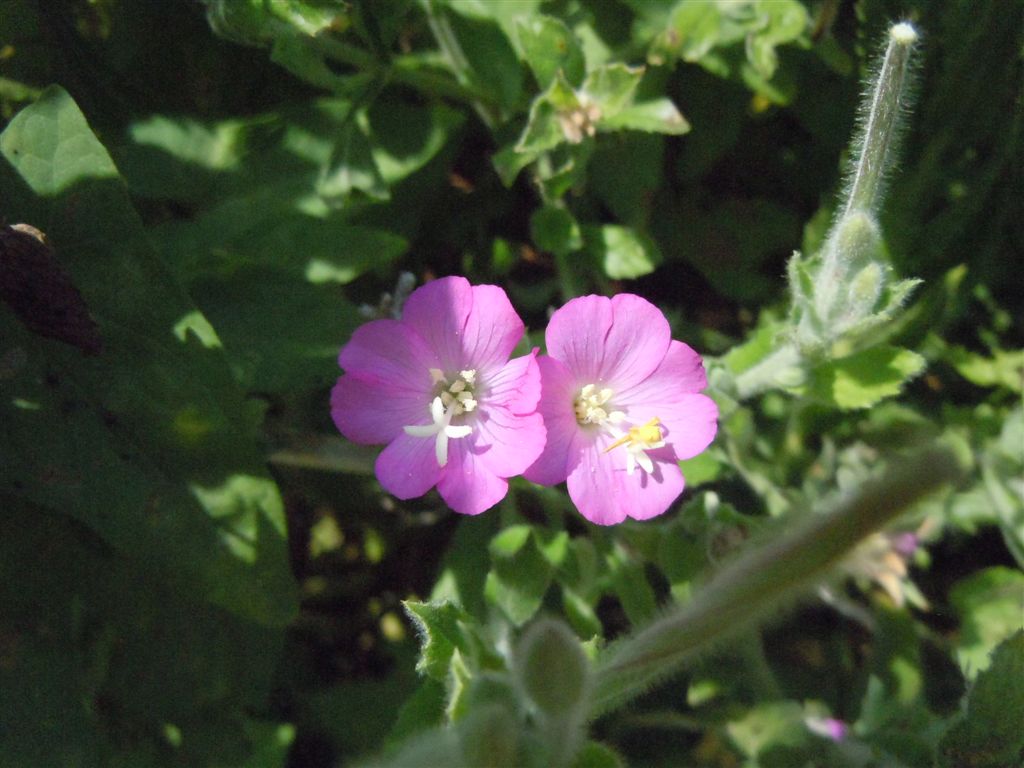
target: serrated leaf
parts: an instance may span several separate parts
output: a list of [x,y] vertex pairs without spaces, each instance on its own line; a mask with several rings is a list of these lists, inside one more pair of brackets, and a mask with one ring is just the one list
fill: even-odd
[[585,232],[586,248],[602,265],[607,275],[613,279],[633,279],[652,273],[662,260],[661,254],[654,241],[630,228],[616,225],[605,225],[588,228]]
[[571,85],[578,86],[582,83],[585,72],[585,64],[583,52],[576,37],[562,20],[544,15],[532,15],[517,22],[518,37],[527,63],[530,67],[540,88],[544,89],[548,87],[560,70]]
[[993,651],[989,668],[979,675],[966,698],[966,712],[943,737],[939,749],[939,765],[945,768],[1001,768],[1005,766],[1020,765],[1024,750],[1024,687],[1024,630],[1014,634]]
[[421,654],[416,666],[416,670],[440,682],[447,680],[453,655],[458,650],[464,654],[469,651],[470,642],[462,623],[470,619],[463,610],[450,601],[435,601],[431,602],[403,601],[403,606],[406,612],[415,625],[421,639]]
[[950,599],[960,617],[961,627],[956,656],[964,675],[969,679],[987,668],[993,648],[1024,626],[1024,574],[1017,570],[1000,566],[983,570],[958,583],[950,593]]
[[881,345],[820,366],[813,371],[808,394],[844,410],[850,410],[870,407],[884,398],[897,395],[908,380],[922,372],[926,366],[926,361],[922,356],[912,351],[887,345]]

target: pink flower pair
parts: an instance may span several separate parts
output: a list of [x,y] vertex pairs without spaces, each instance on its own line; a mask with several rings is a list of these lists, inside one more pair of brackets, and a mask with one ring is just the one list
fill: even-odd
[[570,301],[553,315],[546,333],[547,355],[531,354],[508,360],[525,329],[503,290],[495,286],[472,286],[462,277],[448,277],[424,285],[411,294],[399,320],[377,320],[358,328],[338,358],[345,372],[332,391],[332,415],[341,433],[355,443],[387,445],[376,461],[376,475],[384,488],[402,500],[422,495],[436,485],[444,501],[460,514],[479,514],[499,502],[507,492],[507,478],[520,474],[545,486],[567,481],[570,497],[587,520],[604,525],[653,517],[665,511],[684,489],[684,479],[676,461],[701,453],[716,435],[717,408],[712,400],[698,392],[707,385],[700,357],[687,345],[671,340],[668,323],[660,311],[639,296],[624,294],[612,298],[587,296]]

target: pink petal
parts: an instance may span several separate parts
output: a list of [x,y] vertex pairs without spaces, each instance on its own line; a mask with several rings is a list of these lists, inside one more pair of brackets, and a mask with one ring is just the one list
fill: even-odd
[[488,470],[479,457],[473,454],[466,440],[454,440],[449,443],[449,452],[448,463],[441,474],[438,489],[445,502],[456,512],[469,515],[479,514],[493,506],[503,499],[507,492],[509,482]]
[[690,458],[702,452],[712,441],[717,431],[718,408],[712,399],[696,392],[706,386],[706,376],[698,354],[684,343],[673,341],[663,363],[648,379],[618,394],[615,401],[616,405],[626,413],[631,424],[642,424],[657,416],[661,422],[666,441],[680,460]]
[[361,379],[382,382],[392,387],[422,392],[425,396],[434,386],[428,369],[438,366],[438,360],[418,335],[398,320],[376,320],[358,328],[340,352],[339,364],[348,374],[357,374]]
[[429,404],[429,395],[397,388],[390,384],[377,381],[369,381],[353,374],[344,374],[337,382],[331,392],[331,415],[340,432],[348,439],[354,442],[368,445],[389,443],[401,432],[404,426],[430,423]]
[[601,525],[609,525],[621,522],[628,516],[637,519],[648,519],[664,513],[682,492],[684,485],[682,474],[674,461],[666,461],[667,455],[664,449],[647,454],[654,460],[654,472],[650,474],[638,469],[631,475],[626,472],[624,464],[624,453],[615,449],[610,453],[603,452],[613,440],[604,434],[580,432],[572,449],[581,451],[581,461],[569,475],[567,481],[569,495],[583,516],[592,522]]
[[570,451],[574,437],[580,429],[574,410],[574,399],[577,393],[576,381],[566,365],[549,356],[540,356],[537,361],[541,376],[543,394],[537,409],[543,417],[547,433],[547,440],[543,451],[537,460],[523,474],[530,481],[544,485],[553,485],[564,481],[579,459],[578,453],[570,457]]
[[670,347],[671,333],[668,322],[662,312],[651,303],[634,294],[618,294],[611,301],[613,321],[605,342],[600,378],[616,390],[625,389],[645,380],[663,361]]
[[462,339],[473,304],[473,294],[471,286],[465,278],[453,276],[431,281],[415,290],[408,298],[403,308],[402,322],[416,331],[424,340],[428,348],[436,354],[441,369],[449,373],[467,368],[463,355]]
[[545,336],[548,354],[566,365],[578,382],[582,384],[598,382],[604,353],[605,341],[612,324],[613,317],[611,301],[606,297],[591,295],[573,299],[555,312],[549,322]]
[[465,328],[463,340],[463,352],[471,367],[488,370],[504,365],[524,333],[524,324],[513,308],[504,290],[495,285],[477,285],[472,287],[473,303]]
[[530,354],[508,361],[500,369],[481,378],[481,385],[487,389],[483,396],[488,405],[497,405],[506,408],[512,413],[523,414],[535,412],[541,396],[541,377],[535,350]]
[[383,450],[376,460],[375,473],[380,483],[388,492],[401,499],[415,498],[424,494],[437,483],[442,474],[435,455],[435,440],[431,438],[420,438],[411,436],[402,432]]
[[524,325],[501,288],[491,285],[471,286],[465,278],[454,276],[431,281],[412,293],[403,310],[402,321],[417,331],[439,358],[442,370],[449,374],[471,368],[487,370],[503,365],[524,333]]
[[643,379],[628,387],[624,387],[616,393],[615,403],[670,402],[685,393],[701,392],[707,385],[707,379],[700,355],[684,343],[673,340],[660,364]]
[[717,432],[718,407],[711,398],[701,394],[686,394],[681,401],[663,410],[665,416],[660,416],[663,433],[667,446],[671,448],[676,458],[682,460],[692,458],[705,450],[712,442]]
[[546,443],[546,432],[541,414],[516,415],[500,407],[491,407],[480,413],[474,426],[472,452],[480,464],[488,471],[500,477],[509,477],[523,473],[540,455]]

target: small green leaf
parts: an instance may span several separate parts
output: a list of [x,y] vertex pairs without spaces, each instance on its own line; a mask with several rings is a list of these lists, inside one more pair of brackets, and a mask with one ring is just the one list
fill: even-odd
[[549,716],[564,716],[583,707],[590,684],[590,666],[577,638],[563,622],[550,619],[542,619],[530,626],[521,639],[517,648],[515,669],[523,689],[536,705]]
[[492,569],[487,576],[484,592],[486,598],[491,604],[500,608],[516,626],[520,626],[531,618],[540,607],[551,580],[554,569],[542,552],[529,526],[513,526],[499,533],[491,542]]
[[535,244],[542,250],[561,256],[579,250],[583,244],[580,228],[573,216],[565,208],[548,205],[534,211],[530,220],[531,236]]
[[329,199],[343,199],[357,190],[376,200],[387,200],[390,194],[375,160],[368,140],[355,120],[351,120],[342,129],[338,137],[329,162],[324,166],[317,184],[317,192],[323,197]]
[[[552,149],[565,142],[570,140],[569,135],[575,136],[566,121],[571,121],[571,115],[581,109],[581,101],[579,95],[559,71],[546,90],[537,96],[532,103],[527,124],[515,147],[516,152],[536,155]],[[582,138],[576,138],[577,143]]]
[[619,63],[602,66],[589,73],[581,90],[600,108],[602,122],[616,116],[632,103],[637,88],[645,72],[644,67],[632,67]]
[[813,371],[809,392],[813,396],[844,410],[851,410],[869,407],[885,398],[899,394],[905,382],[922,372],[926,365],[925,359],[915,352],[883,344],[844,358],[824,364]]
[[656,614],[657,600],[641,563],[629,558],[621,548],[617,548],[615,552],[608,556],[609,577],[613,591],[619,599],[628,618],[633,625],[642,625]]
[[736,719],[729,723],[726,728],[728,735],[745,756],[754,760],[774,750],[799,748],[809,741],[810,734],[804,722],[804,715],[802,707],[794,701],[781,701],[761,704],[752,708],[740,719]]
[[1014,392],[1021,393],[1024,389],[1024,350],[1005,351],[1001,350],[994,350],[992,357],[987,357],[958,346],[952,346],[946,354],[948,360],[964,378],[979,386],[986,387],[1004,387]]
[[572,764],[572,768],[624,768],[625,764],[622,759],[614,750],[598,742],[588,741],[581,747]]
[[1005,766],[1020,765],[1024,752],[1024,687],[1024,631],[1019,631],[994,650],[989,668],[980,674],[966,697],[966,712],[943,736],[939,749],[939,765],[943,768],[1001,768]]
[[950,593],[950,599],[961,619],[961,629],[956,656],[966,678],[972,678],[988,666],[993,648],[1024,626],[1024,574],[1017,570],[1000,566],[983,570],[958,583]]
[[662,260],[661,254],[653,240],[629,228],[616,225],[604,225],[599,227],[591,227],[586,229],[585,236],[587,248],[602,265],[607,275],[613,279],[632,279],[652,273]]
[[470,619],[461,608],[448,601],[436,601],[428,603],[413,601],[404,601],[403,606],[419,632],[421,639],[421,653],[415,669],[420,672],[443,683],[448,677],[453,654],[458,650],[465,654],[470,649],[470,642],[462,623]]
[[653,133],[681,135],[689,132],[691,127],[672,101],[666,98],[660,98],[629,106],[603,119],[600,124],[603,129],[624,130],[635,130]]
[[544,15],[532,15],[518,21],[517,28],[519,40],[526,60],[531,69],[540,88],[546,89],[560,70],[571,85],[578,86],[582,83],[585,72],[585,63],[582,50],[572,31],[559,19]]

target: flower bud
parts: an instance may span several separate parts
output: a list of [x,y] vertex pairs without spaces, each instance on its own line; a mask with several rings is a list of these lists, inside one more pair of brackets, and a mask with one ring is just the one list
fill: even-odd
[[584,703],[590,687],[590,671],[588,662],[578,640],[565,624],[552,620],[541,620],[530,627],[521,640],[517,652],[517,670],[521,687],[537,707],[548,715],[564,715],[579,709]]

